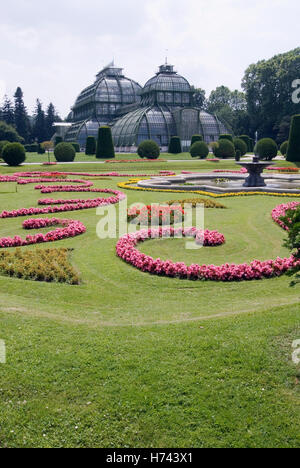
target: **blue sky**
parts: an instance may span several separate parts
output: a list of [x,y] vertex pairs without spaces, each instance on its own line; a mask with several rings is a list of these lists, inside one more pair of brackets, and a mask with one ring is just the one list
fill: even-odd
[[242,76],[248,65],[262,59],[299,47],[299,22],[300,4],[298,0],[162,0],[16,0],[11,0],[1,5],[0,24],[0,99],[6,93],[11,96],[18,85],[24,90],[26,104],[30,112],[34,108],[35,100],[38,96],[45,106],[52,100],[62,116],[66,116],[77,95],[86,86],[92,83],[97,72],[114,58],[117,65],[124,67],[125,74],[143,85],[156,71],[158,66],[163,62],[168,48],[169,62],[194,85],[205,89],[208,93],[218,85],[226,85],[233,89],[240,88]]

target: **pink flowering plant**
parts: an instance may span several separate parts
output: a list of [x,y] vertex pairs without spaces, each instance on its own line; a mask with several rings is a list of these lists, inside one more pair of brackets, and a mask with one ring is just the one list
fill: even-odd
[[141,206],[135,205],[127,210],[127,220],[133,224],[139,224],[143,226],[159,226],[172,224],[182,222],[185,213],[183,209],[180,205],[174,206],[163,206],[155,204],[151,204],[153,205]]

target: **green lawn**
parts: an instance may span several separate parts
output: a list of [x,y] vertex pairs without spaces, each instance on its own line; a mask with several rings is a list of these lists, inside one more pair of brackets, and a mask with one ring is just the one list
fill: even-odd
[[[0,276],[0,339],[5,340],[7,349],[7,364],[0,364],[0,447],[10,447],[299,447],[300,440],[299,369],[291,360],[292,342],[300,337],[299,312],[299,288],[289,288],[289,279],[285,276],[268,280],[238,283],[192,282],[146,275],[124,263],[115,254],[116,240],[99,240],[96,235],[96,225],[99,219],[94,209],[64,214],[58,217],[78,219],[86,225],[87,233],[77,238],[57,242],[52,246],[74,248],[71,261],[81,274],[82,282],[80,286],[38,283]],[[206,209],[205,226],[223,232],[227,240],[225,246],[189,251],[185,250],[182,239],[146,241],[140,249],[154,256],[192,263],[207,263],[242,262],[257,259],[263,260],[290,254],[282,245],[285,234],[271,219],[270,212],[277,204],[293,200],[280,197],[259,196],[221,199],[227,210]],[[67,170],[104,171],[151,172],[167,168],[179,171],[192,163],[181,163],[100,164],[65,166]],[[15,193],[15,184],[0,184],[0,210],[35,206],[41,192],[34,191],[32,185],[22,186]],[[125,191],[130,202],[161,202],[176,198],[185,198],[184,194]],[[21,226],[23,218],[0,220],[1,237],[17,234],[25,236]],[[118,182],[126,179],[95,181],[95,186],[116,188]],[[199,162],[202,170],[211,170],[213,163]],[[216,167],[229,168],[235,163],[223,161]],[[1,174],[17,170],[0,167]],[[32,166],[29,170],[39,170],[41,166]],[[60,194],[61,198],[70,198],[70,194]]]

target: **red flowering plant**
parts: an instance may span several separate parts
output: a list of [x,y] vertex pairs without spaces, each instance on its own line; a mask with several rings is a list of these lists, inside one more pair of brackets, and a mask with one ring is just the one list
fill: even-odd
[[127,220],[133,224],[139,224],[143,226],[163,226],[181,222],[184,218],[185,213],[181,205],[172,205],[174,206],[153,204],[151,205],[135,205],[127,210]]

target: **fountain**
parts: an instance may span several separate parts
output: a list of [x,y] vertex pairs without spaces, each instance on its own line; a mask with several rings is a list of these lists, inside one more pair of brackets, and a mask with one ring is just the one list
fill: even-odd
[[266,187],[267,185],[264,179],[261,174],[262,174],[265,168],[275,163],[270,161],[266,162],[259,160],[258,156],[254,156],[252,162],[238,162],[236,163],[247,169],[249,175],[245,181],[242,187]]

